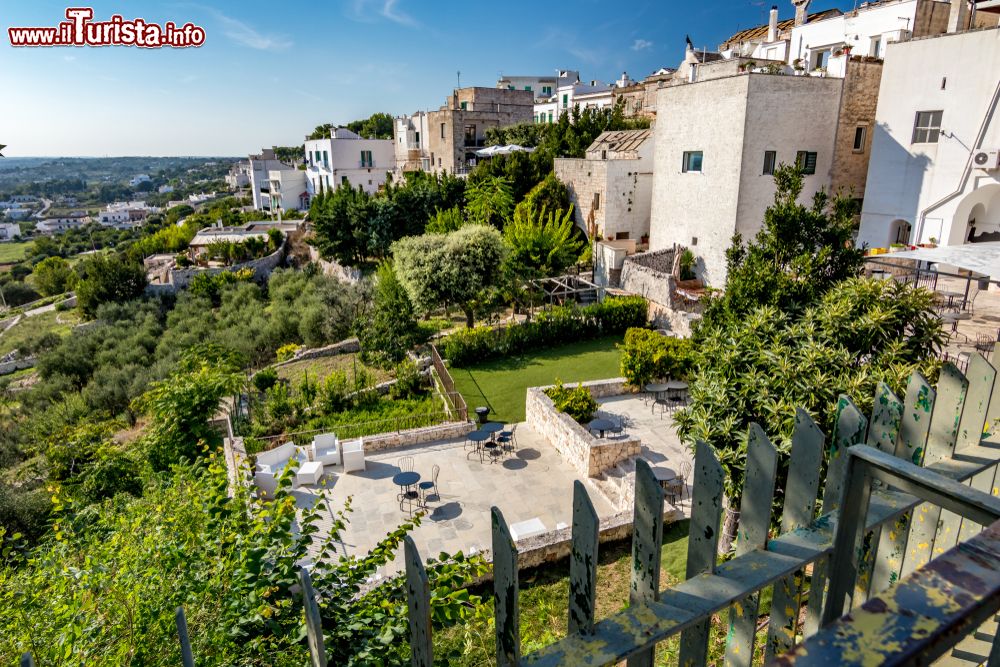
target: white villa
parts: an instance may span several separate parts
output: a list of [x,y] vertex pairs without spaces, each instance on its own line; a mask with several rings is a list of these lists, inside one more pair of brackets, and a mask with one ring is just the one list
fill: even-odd
[[306,190],[310,197],[325,191],[329,191],[343,185],[362,189],[369,193],[374,193],[386,182],[388,173],[393,171],[397,163],[393,140],[366,139],[343,127],[332,129],[330,138],[305,141],[306,169]]
[[272,176],[273,172],[297,171],[297,167],[285,163],[277,159],[274,149],[262,149],[261,153],[256,155],[250,155],[248,160],[251,191],[253,206],[256,210],[270,211],[272,202],[271,197],[271,189]]
[[20,226],[16,223],[0,223],[0,241],[8,241],[12,240],[16,237],[19,237],[21,233]]
[[[880,93],[870,170],[858,241],[871,247],[885,247],[892,243],[937,243],[948,245],[1000,240],[1000,119],[997,108],[1000,98],[1000,29],[995,28],[954,33],[889,46]],[[968,15],[963,15],[958,26],[967,25]]]
[[582,110],[589,108],[599,109],[614,106],[616,88],[623,88],[632,86],[636,83],[624,72],[616,82],[610,84],[596,80],[582,82],[579,78],[579,72],[572,70],[559,70],[554,94],[536,100],[534,107],[534,123],[557,123],[562,114],[570,112],[577,105]]

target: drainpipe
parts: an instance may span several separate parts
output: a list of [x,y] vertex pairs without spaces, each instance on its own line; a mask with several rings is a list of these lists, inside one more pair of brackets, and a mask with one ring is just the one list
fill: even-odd
[[920,214],[916,230],[915,239],[918,243],[921,238],[926,219],[928,214],[954,199],[963,193],[969,181],[973,167],[973,154],[982,148],[987,132],[991,124],[1000,99],[1000,81],[998,83],[977,135],[959,183],[955,190],[943,198],[924,209]]

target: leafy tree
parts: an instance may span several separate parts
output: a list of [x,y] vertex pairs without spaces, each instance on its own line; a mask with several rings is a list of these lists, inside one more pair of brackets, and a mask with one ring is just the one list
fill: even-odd
[[325,123],[315,127],[315,128],[310,134],[306,136],[306,140],[316,140],[330,138],[334,127],[332,123]]
[[686,380],[691,369],[693,352],[690,338],[680,338],[662,335],[655,331],[643,328],[631,328],[626,331],[623,343],[616,346],[621,350],[620,371],[631,386],[641,389],[647,384],[656,379],[671,379]]
[[378,112],[373,114],[365,120],[353,121],[347,124],[347,128],[365,138],[370,139],[393,139],[393,117],[389,114],[382,112]]
[[557,275],[577,261],[586,243],[573,221],[573,210],[571,205],[565,212],[561,210],[547,212],[544,207],[537,211],[533,207],[518,205],[513,221],[503,229],[503,238],[511,251],[507,259],[514,266],[517,273],[524,277],[548,276]]
[[400,281],[413,301],[421,308],[428,309],[434,306],[457,305],[465,313],[468,328],[474,325],[476,304],[501,283],[502,265],[507,252],[501,235],[494,227],[473,223],[444,236],[432,234],[402,239],[393,245],[394,266]]
[[391,368],[405,357],[407,351],[416,343],[419,330],[413,312],[413,308],[407,293],[389,262],[384,262],[379,265],[375,279],[375,287],[372,308],[359,319],[356,331],[362,349],[361,357],[364,362],[385,368]]
[[533,208],[536,212],[545,209],[552,211],[566,211],[570,209],[569,193],[567,187],[556,177],[554,172],[550,172],[542,181],[532,188],[518,204],[515,210],[515,215],[518,208]]
[[81,267],[81,278],[76,288],[78,307],[85,316],[92,318],[99,305],[110,302],[122,303],[141,296],[147,285],[145,272],[140,265],[127,262],[118,256],[107,256],[97,255],[86,260]]
[[76,275],[67,261],[60,257],[56,256],[46,258],[37,264],[32,273],[32,280],[35,286],[43,295],[49,296],[65,293],[75,283]]
[[466,222],[460,208],[456,206],[450,209],[444,210],[438,209],[434,217],[428,222],[425,232],[429,233],[444,234],[458,229],[463,226]]
[[488,224],[500,229],[511,219],[515,205],[511,181],[504,177],[495,176],[482,179],[471,183],[466,191],[466,211],[470,221],[482,224]]
[[801,172],[795,167],[782,165],[775,172],[776,191],[773,205],[765,212],[763,228],[752,242],[745,247],[739,234],[735,235],[727,256],[728,274],[723,295],[709,302],[703,321],[707,332],[719,318],[738,318],[762,305],[773,305],[783,312],[800,313],[840,281],[858,274],[863,262],[863,253],[852,244],[854,204],[851,200],[839,197],[831,200],[822,190],[815,195],[811,207],[798,203],[803,181]]

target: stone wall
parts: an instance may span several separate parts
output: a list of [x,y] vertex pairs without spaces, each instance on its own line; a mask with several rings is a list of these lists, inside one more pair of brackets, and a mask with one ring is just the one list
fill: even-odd
[[349,338],[334,344],[317,348],[303,348],[297,351],[291,359],[274,364],[272,368],[278,368],[293,363],[304,360],[332,356],[337,356],[342,354],[355,353],[360,351],[360,345],[357,338]]
[[147,285],[147,293],[152,294],[172,293],[186,288],[196,275],[206,273],[213,275],[228,271],[236,271],[244,269],[251,269],[254,273],[254,280],[261,282],[266,281],[272,272],[281,265],[285,257],[287,244],[283,244],[281,248],[265,257],[229,267],[174,269],[169,272],[170,278],[168,283],[154,284]]
[[17,371],[34,367],[36,360],[33,356],[0,363],[0,376],[11,374]]
[[[526,421],[530,427],[549,441],[570,465],[583,475],[594,477],[623,461],[641,453],[641,440],[633,436],[614,439],[600,438],[593,435],[584,427],[567,415],[556,410],[554,403],[543,391],[548,387],[530,387],[526,393]],[[595,399],[626,393],[624,378],[581,383]]]
[[599,205],[597,209],[593,208],[595,194],[599,196],[601,204],[607,202],[607,162],[577,158],[557,158],[554,162],[554,173],[559,180],[566,185],[569,195],[569,199],[574,208],[574,219],[577,225],[589,234],[587,227],[587,221],[593,213],[593,223],[602,234],[605,227],[605,207]]
[[627,257],[623,263],[620,282],[622,289],[642,296],[662,306],[669,307],[673,305],[676,280],[671,273],[676,249],[672,248],[637,254]]
[[[875,116],[883,65],[879,62],[866,62],[848,61],[842,94],[841,105],[830,176],[832,193],[843,189],[845,195],[859,199],[864,197],[873,136],[875,129]],[[858,127],[865,128],[865,138],[861,150],[855,151],[854,146],[855,135]]]
[[362,437],[366,454],[430,442],[463,437],[476,428],[472,422],[451,422],[433,426]]
[[330,276],[334,277],[343,282],[352,283],[359,283],[362,277],[362,270],[351,267],[345,267],[334,260],[326,260],[321,257],[319,251],[313,246],[309,245],[309,259],[320,266],[324,275]]

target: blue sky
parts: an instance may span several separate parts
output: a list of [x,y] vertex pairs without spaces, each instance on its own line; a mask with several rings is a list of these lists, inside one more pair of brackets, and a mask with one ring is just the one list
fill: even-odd
[[[499,74],[548,74],[559,68],[578,69],[584,79],[614,80],[624,70],[637,79],[662,66],[676,66],[683,55],[685,33],[697,44],[712,49],[733,32],[765,21],[771,2],[753,0],[577,0],[561,2],[464,0],[252,0],[236,2],[92,2],[96,20],[105,20],[115,13],[156,23],[189,21],[206,28],[206,45],[189,49],[109,47],[11,48],[5,29],[11,26],[53,26],[64,19],[65,4],[42,0],[0,0],[0,91],[0,140],[8,156],[77,155],[244,155],[263,146],[297,144],[317,123],[344,123],[380,110],[396,115],[440,106],[455,84],[460,69],[462,85],[494,86]],[[816,0],[811,10],[853,6],[850,0]],[[778,0],[782,20],[793,14],[790,0]]]

